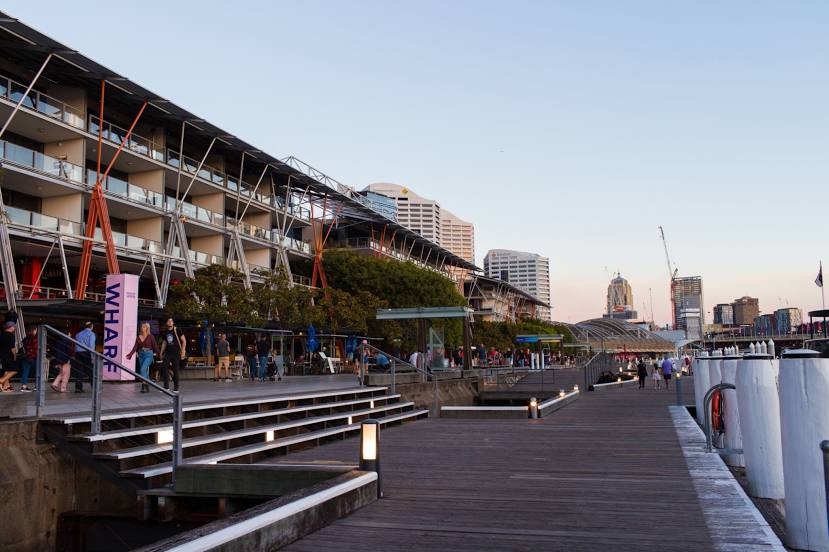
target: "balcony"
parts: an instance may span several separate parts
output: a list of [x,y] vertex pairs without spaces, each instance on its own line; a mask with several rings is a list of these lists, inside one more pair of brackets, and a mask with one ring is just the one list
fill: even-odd
[[66,235],[83,236],[83,224],[78,222],[71,221],[34,212],[14,207],[6,206],[6,213],[11,224],[30,227],[36,229],[54,231]]
[[[79,129],[84,129],[84,115],[81,110],[33,89],[20,106],[40,113]],[[16,104],[23,96],[28,86],[17,82],[4,76],[0,76],[0,96]]]
[[[191,250],[189,250],[189,256],[192,263],[199,266],[207,266],[215,264],[221,265],[225,265],[225,261],[224,257],[207,253]],[[178,246],[174,246],[173,251],[173,256],[175,257],[182,258],[181,251]]]
[[[182,206],[181,213],[185,216],[189,218],[224,228],[225,226],[225,215],[214,212],[187,202],[182,202]],[[176,199],[167,195],[167,209],[173,212],[176,208]]]
[[[143,205],[147,205],[161,209],[164,209],[164,197],[161,193],[155,192],[120,179],[108,175],[102,184],[103,189],[112,194]],[[89,186],[94,186],[96,182],[97,174],[95,170],[87,169],[87,177],[86,181]]]
[[246,222],[238,221],[228,217],[227,221],[230,228],[237,227],[242,234],[270,242],[272,241],[272,234],[271,230],[264,229]]
[[0,155],[5,162],[21,166],[49,176],[81,184],[83,183],[83,168],[61,159],[54,158],[28,148],[0,140]]
[[[113,231],[112,233],[114,242],[117,246],[138,251],[143,251],[160,254],[163,253],[163,246],[160,242],[131,235],[121,232]],[[100,228],[96,228],[94,236],[95,240],[103,241],[103,236]]]
[[301,286],[311,287],[311,278],[304,276],[292,274],[292,280],[294,284],[303,285]]
[[[138,135],[133,132],[126,143],[124,148],[140,155],[148,157],[157,161],[164,162],[164,148],[156,143],[152,140]],[[124,142],[128,133],[128,130],[106,121],[103,122],[103,139],[118,146]],[[101,132],[100,118],[93,116],[89,116],[89,132],[98,136]]]
[[[287,248],[307,254],[311,254],[311,249],[310,244],[294,238],[283,237],[281,241],[283,246]],[[277,243],[277,238],[274,233],[274,242]]]

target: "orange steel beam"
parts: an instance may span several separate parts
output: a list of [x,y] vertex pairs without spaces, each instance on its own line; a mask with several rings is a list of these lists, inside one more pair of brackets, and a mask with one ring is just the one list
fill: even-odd
[[101,174],[102,139],[103,135],[105,92],[105,80],[102,79],[99,115],[99,135],[98,142],[96,183],[92,193],[85,231],[85,235],[88,239],[84,241],[75,295],[77,299],[83,300],[85,296],[92,257],[92,243],[97,225],[100,223],[103,238],[105,242],[105,247],[108,271],[112,274],[120,274],[106,200],[103,192],[102,183],[106,178],[117,160],[123,148],[129,140],[134,129],[148,104],[145,100],[133,121],[127,133],[109,163],[105,172]]

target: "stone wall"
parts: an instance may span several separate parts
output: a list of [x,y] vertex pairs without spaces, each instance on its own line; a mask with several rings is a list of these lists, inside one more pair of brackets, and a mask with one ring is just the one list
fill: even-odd
[[72,457],[58,451],[54,445],[37,442],[37,422],[33,420],[0,422],[0,518],[2,525],[0,532],[0,551],[54,551],[58,516],[65,511],[114,512],[131,513],[135,506],[135,498],[102,478],[97,473],[75,461]]

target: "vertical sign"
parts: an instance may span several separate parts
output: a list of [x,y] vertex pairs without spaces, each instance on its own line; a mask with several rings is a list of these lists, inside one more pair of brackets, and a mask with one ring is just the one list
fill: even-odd
[[[138,279],[138,275],[126,274],[110,275],[106,276],[103,353],[105,357],[130,369],[134,369],[134,361],[128,361],[126,355],[132,349],[137,333]],[[134,376],[130,375],[109,362],[105,361],[103,369],[104,380],[133,380]]]

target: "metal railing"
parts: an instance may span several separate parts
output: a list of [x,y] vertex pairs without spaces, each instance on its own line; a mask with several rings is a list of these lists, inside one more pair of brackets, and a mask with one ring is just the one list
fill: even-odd
[[433,383],[432,412],[434,417],[439,416],[440,393],[438,383],[438,378],[435,372],[408,362],[407,361],[396,357],[368,343],[361,343],[359,349],[360,358],[359,360],[361,385],[365,385],[366,378],[369,372],[369,366],[366,360],[371,353],[375,357],[379,354],[384,355],[389,361],[389,374],[391,378],[391,383],[390,388],[393,395],[396,391],[396,381],[398,373],[408,373],[415,372],[421,375],[421,383],[426,383],[430,378]]
[[607,371],[613,372],[616,363],[615,362],[612,354],[605,352],[597,352],[583,365],[584,383],[584,390],[588,391],[591,385],[595,384],[602,372]]
[[65,160],[49,156],[29,148],[8,142],[0,139],[0,154],[3,160],[11,164],[18,165],[52,177],[58,178],[78,183],[83,183],[83,168]]
[[[154,140],[143,137],[133,132],[126,143],[125,148],[135,153],[163,162],[164,160],[164,153],[163,146],[155,143]],[[89,121],[88,130],[91,134],[98,135],[103,127],[103,139],[114,144],[119,145],[127,138],[128,130],[106,121],[101,124],[99,118],[90,114]]]
[[[80,129],[85,129],[83,111],[62,101],[32,89],[22,103],[22,107],[35,111]],[[5,76],[0,76],[0,96],[17,104],[26,92],[27,86],[17,82]]]
[[706,446],[707,452],[712,452],[715,447],[718,453],[723,454],[743,454],[743,449],[728,449],[717,446],[713,444],[713,436],[711,432],[711,411],[710,406],[713,396],[716,391],[724,390],[728,389],[735,390],[736,386],[729,383],[721,383],[713,386],[706,392],[703,403],[704,413],[704,429],[706,437]]
[[[164,195],[158,192],[153,191],[109,175],[102,181],[102,188],[111,194],[116,195],[137,203],[147,205],[161,209],[165,209],[164,202]],[[87,169],[86,176],[86,184],[90,186],[94,186],[97,178],[97,174],[95,170]]]
[[69,356],[70,343],[77,350],[89,354],[92,362],[91,371],[92,399],[91,412],[90,435],[96,435],[101,433],[103,383],[103,373],[104,365],[125,372],[144,384],[170,398],[172,402],[172,424],[173,428],[172,445],[172,476],[174,481],[178,466],[182,463],[182,447],[183,407],[182,398],[178,392],[173,392],[132,370],[109,358],[50,326],[43,324],[38,327],[38,354],[36,362],[36,416],[41,418],[46,400],[45,390],[49,377],[49,334],[53,335],[56,340],[65,342],[67,360]]

